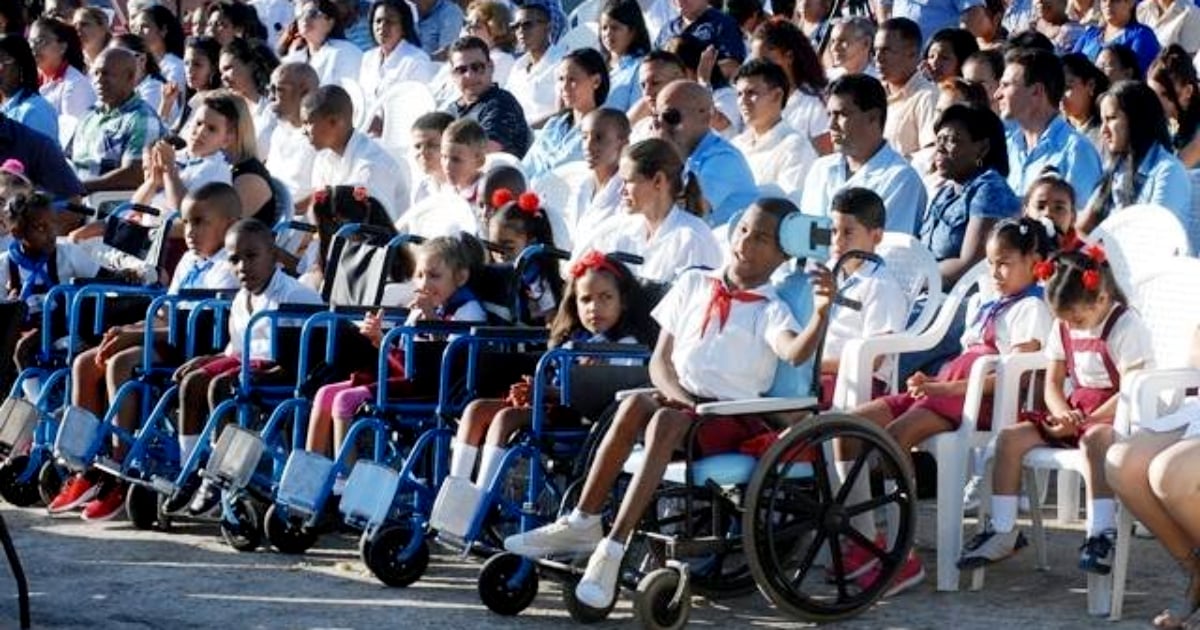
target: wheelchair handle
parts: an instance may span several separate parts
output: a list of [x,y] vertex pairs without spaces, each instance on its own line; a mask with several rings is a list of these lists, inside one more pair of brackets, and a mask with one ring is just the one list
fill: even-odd
[[645,261],[643,256],[621,251],[617,251],[606,254],[611,258],[627,265],[642,265]]
[[273,232],[277,235],[281,234],[286,231],[295,231],[314,234],[318,232],[318,227],[314,224],[302,221],[290,220],[283,220],[276,223],[273,227]]

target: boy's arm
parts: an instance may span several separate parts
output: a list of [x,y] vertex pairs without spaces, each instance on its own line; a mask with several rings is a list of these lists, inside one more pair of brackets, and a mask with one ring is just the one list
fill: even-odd
[[800,333],[790,330],[783,330],[776,337],[773,348],[779,358],[793,365],[800,365],[809,359],[823,341],[821,332],[829,316],[835,289],[832,273],[820,266],[809,274],[813,295],[813,313]]
[[693,396],[682,387],[671,359],[674,342],[673,335],[665,331],[661,332],[650,361],[649,370],[652,384],[664,398],[693,407],[696,401]]

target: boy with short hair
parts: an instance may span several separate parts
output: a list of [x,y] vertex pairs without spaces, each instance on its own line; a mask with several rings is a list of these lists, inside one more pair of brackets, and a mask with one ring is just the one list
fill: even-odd
[[466,200],[474,208],[481,204],[483,173],[488,140],[484,129],[472,119],[459,119],[450,124],[442,135],[441,152],[441,165],[446,179],[445,184],[447,190],[452,190]]
[[[837,279],[842,299],[831,311],[830,324],[825,338],[822,365],[822,404],[831,404],[843,347],[851,339],[863,339],[905,330],[910,307],[908,296],[899,283],[884,266],[857,259],[846,261],[842,269],[844,276]],[[832,236],[830,266],[847,253],[855,250],[873,253],[882,240],[886,221],[886,211],[882,199],[874,192],[865,188],[851,187],[838,192],[831,201]],[[874,392],[882,395],[891,367],[891,361],[882,357],[876,366]]]
[[411,203],[415,205],[424,199],[436,193],[438,189],[445,185],[446,177],[441,165],[441,145],[444,132],[454,121],[453,116],[444,112],[429,112],[419,117],[414,123],[410,132],[413,161],[417,168]]
[[[182,204],[182,219],[184,238],[189,248],[176,267],[167,293],[174,294],[190,289],[220,290],[237,288],[238,284],[224,248],[225,233],[241,217],[242,205],[235,189],[226,183],[210,183],[188,192]],[[115,398],[118,388],[133,379],[135,367],[141,366],[145,325],[155,325],[155,361],[166,361],[167,322],[161,319],[152,323],[144,322],[109,328],[99,346],[79,353],[72,366],[72,404],[101,417]],[[102,484],[98,473],[73,475],[48,507],[50,513],[66,512],[84,503],[83,520],[109,520],[121,511],[125,494],[125,485],[112,479]],[[139,406],[135,391],[125,397],[117,416],[119,426],[127,431],[134,430]],[[124,453],[124,443],[113,437],[113,457],[120,462]]]
[[[581,603],[601,609],[612,604],[626,541],[651,501],[675,450],[680,447],[696,417],[695,406],[707,401],[757,398],[771,387],[779,359],[797,365],[809,361],[820,339],[820,327],[828,315],[832,296],[831,274],[817,269],[813,275],[813,314],[802,327],[770,283],[771,274],[788,259],[779,242],[779,227],[784,217],[799,210],[788,200],[769,198],[760,200],[745,212],[733,230],[732,257],[725,267],[713,272],[691,270],[682,274],[652,313],[662,328],[649,368],[656,392],[633,396],[622,402],[589,472],[577,507],[568,515],[547,526],[505,539],[505,549],[530,557],[590,553],[590,560],[574,594]],[[760,417],[710,418],[693,436],[700,457],[738,450],[742,443],[772,429]],[[600,513],[635,443],[643,430],[646,438],[644,463],[625,494],[607,539],[603,537]],[[729,370],[728,358],[737,356],[739,369]]]
[[[186,462],[198,443],[201,430],[212,409],[237,380],[242,362],[249,361],[256,380],[278,380],[284,373],[274,362],[270,325],[266,322],[258,322],[250,334],[250,348],[244,347],[246,331],[253,315],[261,311],[278,309],[282,304],[321,304],[320,294],[278,269],[274,235],[270,227],[254,219],[243,219],[234,224],[225,238],[225,245],[231,265],[242,286],[233,300],[229,315],[229,341],[224,354],[196,357],[177,369],[172,379],[179,383],[179,437],[181,462]],[[177,511],[184,506],[198,486],[198,477],[194,477],[166,503],[167,512]],[[194,514],[202,514],[213,508],[219,493],[200,491],[188,510]]]

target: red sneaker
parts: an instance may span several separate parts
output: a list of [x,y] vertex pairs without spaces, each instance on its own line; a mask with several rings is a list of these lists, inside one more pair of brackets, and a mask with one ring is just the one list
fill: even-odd
[[[884,595],[885,598],[897,595],[918,585],[924,580],[925,576],[923,565],[915,553],[910,553],[903,565]],[[878,565],[858,579],[857,583],[859,587],[864,590],[874,587],[882,576],[882,565]]]
[[56,514],[72,510],[96,497],[100,489],[98,483],[88,478],[79,472],[66,481],[61,491],[51,502],[47,507],[49,513]]
[[[846,580],[855,580],[879,565],[878,557],[852,539],[845,539],[842,545],[842,559]],[[830,560],[830,565],[826,569],[827,581],[836,582],[838,577]],[[887,547],[886,535],[878,534],[875,540],[875,545],[885,551]]]
[[90,521],[103,521],[111,519],[119,514],[123,510],[126,489],[123,483],[110,482],[104,489],[97,498],[87,503],[81,514],[83,520]]

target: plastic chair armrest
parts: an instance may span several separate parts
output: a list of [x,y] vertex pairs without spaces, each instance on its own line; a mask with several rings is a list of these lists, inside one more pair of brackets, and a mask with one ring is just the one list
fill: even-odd
[[646,388],[637,388],[619,391],[615,394],[614,399],[619,402],[637,395],[650,395],[655,394],[658,390],[652,387],[648,387]]
[[1118,431],[1127,434],[1133,425],[1137,425],[1144,419],[1155,417],[1159,412],[1158,404],[1160,393],[1171,390],[1183,390],[1200,386],[1200,369],[1190,368],[1140,370],[1130,375],[1127,387],[1122,388],[1122,402],[1131,405],[1127,414],[1118,414],[1119,425],[1114,425]]
[[979,425],[979,415],[983,399],[986,380],[988,376],[997,371],[1000,360],[1000,356],[985,356],[975,361],[968,377],[968,385],[965,395],[962,420],[958,432],[967,435],[973,434]]
[[1026,374],[1047,368],[1049,362],[1041,352],[1023,352],[1010,354],[1000,358],[998,362],[993,400],[992,432],[996,432],[1004,427],[1015,423],[1019,414],[1022,389],[1021,385],[1022,379]]

